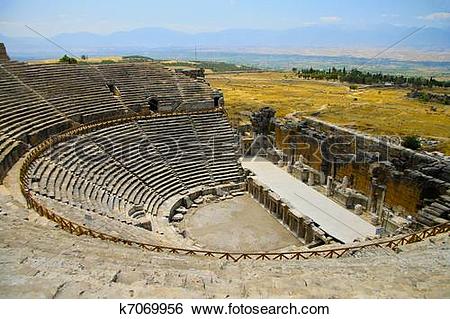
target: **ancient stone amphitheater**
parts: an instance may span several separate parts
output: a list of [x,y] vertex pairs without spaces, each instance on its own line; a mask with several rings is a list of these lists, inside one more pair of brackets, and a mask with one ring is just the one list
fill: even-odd
[[[221,92],[210,87],[203,79],[167,69],[156,63],[74,64],[31,64],[9,60],[4,45],[0,45],[0,198],[1,254],[0,293],[1,297],[203,297],[207,298],[288,297],[450,297],[450,291],[447,195],[443,193],[434,201],[440,205],[439,217],[432,215],[429,225],[383,236],[360,236],[355,242],[323,222],[295,209],[269,189],[248,168],[244,169],[238,154],[243,145],[228,120]],[[213,249],[194,240],[187,227],[193,211],[245,197],[251,198],[299,244],[257,249]],[[276,237],[266,228],[265,233],[249,241],[269,245]],[[244,229],[258,223],[259,216],[245,222],[246,210],[238,210]],[[306,165],[308,184],[313,185],[318,171]],[[297,164],[287,170],[301,180],[304,172]],[[234,235],[235,225],[221,231]],[[344,193],[345,200],[359,198]],[[283,161],[283,155],[278,155],[275,162]]]

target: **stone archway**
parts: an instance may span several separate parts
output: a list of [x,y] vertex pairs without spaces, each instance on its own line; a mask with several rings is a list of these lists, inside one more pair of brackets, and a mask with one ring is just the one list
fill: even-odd
[[369,178],[376,178],[379,184],[385,184],[388,180],[389,174],[390,176],[389,168],[384,165],[381,163],[374,163],[370,165],[369,170]]
[[159,103],[157,99],[155,98],[149,98],[148,101],[149,110],[152,112],[158,112],[159,107]]
[[219,105],[220,97],[221,96],[216,96],[212,99],[214,99],[214,107],[219,107],[220,103]]

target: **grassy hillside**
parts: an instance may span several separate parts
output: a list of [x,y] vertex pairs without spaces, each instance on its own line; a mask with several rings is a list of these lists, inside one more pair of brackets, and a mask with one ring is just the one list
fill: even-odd
[[393,88],[360,88],[352,91],[347,85],[338,83],[297,79],[292,73],[274,72],[263,73],[215,74],[208,75],[208,80],[212,86],[223,90],[228,111],[233,118],[248,121],[244,111],[252,111],[264,106],[269,105],[276,109],[278,117],[294,113],[298,115],[309,115],[320,112],[317,116],[321,119],[341,125],[357,129],[370,134],[395,135],[416,135],[441,140],[440,150],[450,155],[450,107],[440,104],[420,101],[416,99],[410,99],[405,96],[409,90]]

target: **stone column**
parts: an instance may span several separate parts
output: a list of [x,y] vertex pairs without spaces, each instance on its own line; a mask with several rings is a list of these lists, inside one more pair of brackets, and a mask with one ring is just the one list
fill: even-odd
[[384,198],[385,199],[386,188],[384,185],[379,187],[379,193],[377,205],[377,210],[376,214],[378,217],[378,221],[381,222],[382,222],[383,214]]
[[279,207],[279,210],[277,216],[282,222],[284,219],[284,213],[286,209],[287,205],[285,203],[281,203]]
[[298,230],[298,237],[302,239],[305,239],[306,230],[305,226],[306,218],[304,218],[300,220]]
[[305,229],[306,227],[305,235],[305,243],[308,244],[312,242],[313,241],[314,235],[313,225],[312,221],[309,221],[305,222]]
[[271,214],[275,214],[276,210],[276,201],[271,195],[270,198],[270,210]]
[[296,223],[296,219],[295,215],[292,214],[292,211],[289,217],[289,229],[294,232],[297,227],[295,224]]
[[276,207],[275,208],[275,216],[278,217],[279,217],[279,213],[281,208],[281,200],[279,199],[278,198],[275,202]]
[[373,207],[375,206],[374,203],[375,201],[376,203],[376,178],[372,178],[371,180],[369,192],[367,210],[368,208],[369,213],[374,213]]
[[326,195],[328,196],[332,196],[333,194],[333,178],[332,176],[328,176],[327,178],[326,191],[327,189]]
[[348,176],[344,176],[342,181],[341,188],[344,192],[348,187],[348,182],[349,184]]
[[286,225],[287,225],[290,230],[291,228],[291,221],[292,217],[292,213],[289,209],[287,216],[287,218]]
[[291,164],[290,163],[287,167],[287,172],[291,174],[293,170],[293,168]]
[[288,220],[290,212],[290,210],[288,206],[285,206],[284,210],[283,211],[283,224],[287,225],[288,224]]
[[314,184],[314,173],[311,171],[309,171],[308,180],[308,184],[309,186],[313,186]]
[[301,177],[302,175],[301,180],[306,183],[307,183],[309,175],[309,170],[305,169],[306,168],[301,168]]
[[267,209],[269,206],[269,198],[268,194],[269,190],[266,188],[264,188],[263,191],[263,202],[262,202],[264,207]]
[[260,185],[258,188],[258,200],[261,204],[263,201],[263,186]]
[[324,185],[326,182],[326,176],[324,172],[320,171],[320,185]]

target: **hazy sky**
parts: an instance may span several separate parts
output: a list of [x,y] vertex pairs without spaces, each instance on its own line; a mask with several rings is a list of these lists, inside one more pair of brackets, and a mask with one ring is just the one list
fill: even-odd
[[214,31],[233,28],[272,29],[285,29],[316,24],[336,24],[355,25],[361,27],[382,23],[412,26],[424,25],[450,28],[450,0],[443,1],[425,0],[308,0],[128,0],[124,1],[106,0],[92,0],[57,1],[43,0],[30,1],[18,0],[0,0],[0,33],[12,36],[35,36],[23,26],[26,24],[47,35],[53,35],[58,33],[86,31],[97,33],[107,33],[144,27],[162,27],[189,32]]

